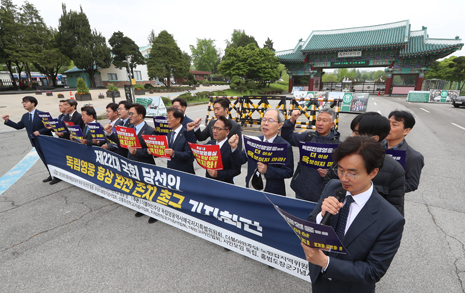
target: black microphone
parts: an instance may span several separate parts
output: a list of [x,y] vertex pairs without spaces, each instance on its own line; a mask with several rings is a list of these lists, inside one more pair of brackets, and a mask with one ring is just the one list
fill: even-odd
[[[334,196],[340,203],[344,202],[346,195],[346,191],[345,189],[341,187],[342,188],[337,189]],[[329,223],[333,215],[331,213],[327,212],[326,212],[320,224],[325,225],[329,225]]]

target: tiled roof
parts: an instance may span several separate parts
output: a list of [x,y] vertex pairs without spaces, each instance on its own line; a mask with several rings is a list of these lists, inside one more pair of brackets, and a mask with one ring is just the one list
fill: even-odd
[[407,42],[410,28],[409,21],[406,20],[398,22],[372,26],[353,28],[335,30],[319,31],[313,31],[304,44],[302,51],[307,52],[329,51],[349,49],[371,48],[381,46],[401,46]]
[[409,56],[425,54],[437,52],[447,52],[448,54],[452,51],[458,50],[464,45],[461,39],[458,38],[454,39],[429,39],[425,27],[422,31],[413,31],[411,32],[408,44],[400,52],[400,56]]
[[294,49],[276,52],[275,56],[279,58],[279,60],[286,62],[303,62],[305,58],[305,53],[304,55],[301,50],[304,42],[303,42],[301,38],[298,43]]

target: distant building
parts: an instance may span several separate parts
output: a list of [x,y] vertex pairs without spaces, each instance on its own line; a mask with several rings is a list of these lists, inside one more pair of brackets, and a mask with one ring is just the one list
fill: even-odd
[[[209,80],[210,74],[211,76],[211,72],[205,71],[188,71],[194,74],[194,78],[199,81]],[[187,81],[187,78],[175,78],[175,82],[178,84],[182,84],[184,82],[182,81]]]

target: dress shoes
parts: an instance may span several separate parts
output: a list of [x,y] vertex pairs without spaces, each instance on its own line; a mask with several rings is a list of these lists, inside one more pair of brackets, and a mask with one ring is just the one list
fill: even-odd
[[158,221],[157,219],[153,218],[150,217],[148,221],[149,225],[150,224],[154,223]]
[[50,176],[47,177],[47,178],[43,180],[44,183],[52,181],[52,177]]
[[145,214],[138,212],[135,214],[136,215],[134,216],[138,218],[143,216]]
[[53,178],[49,184],[52,185],[56,184],[62,181],[61,179],[54,177],[56,178]]

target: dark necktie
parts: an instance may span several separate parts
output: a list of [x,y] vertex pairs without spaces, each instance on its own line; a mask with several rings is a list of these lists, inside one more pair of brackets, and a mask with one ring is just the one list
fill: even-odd
[[349,214],[350,208],[351,203],[355,201],[351,195],[347,195],[346,198],[346,202],[339,212],[339,216],[336,229],[336,233],[339,239],[342,241],[344,237],[347,220]]
[[34,114],[30,113],[29,118],[29,126],[30,132],[32,135],[33,129],[33,115]]

